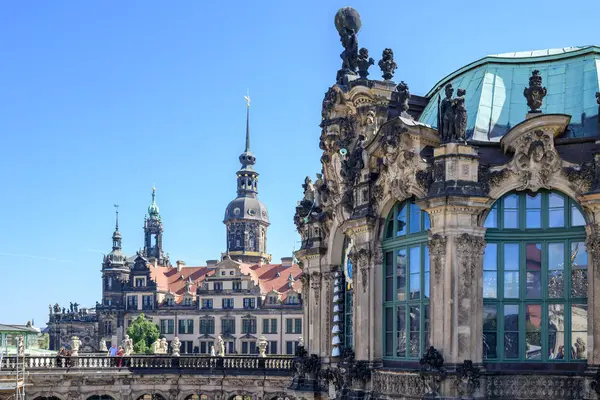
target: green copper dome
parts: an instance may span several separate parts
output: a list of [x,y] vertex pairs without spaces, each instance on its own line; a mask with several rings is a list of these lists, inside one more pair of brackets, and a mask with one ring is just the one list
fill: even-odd
[[444,86],[451,82],[455,91],[459,88],[467,89],[465,102],[468,114],[467,135],[469,139],[481,141],[497,141],[514,126],[524,120],[528,110],[526,99],[523,94],[533,70],[539,69],[543,86],[547,88],[547,95],[543,101],[541,112],[549,114],[557,113],[571,115],[571,121],[565,136],[570,137],[594,136],[598,134],[598,106],[595,95],[600,89],[600,47],[592,46],[564,48],[490,55],[465,66],[450,74],[438,82],[425,96],[430,100],[419,120],[433,127],[437,127],[437,105],[439,96],[444,97]]
[[153,186],[152,193],[152,202],[150,206],[149,204],[148,211],[148,212],[150,219],[160,219],[159,210],[157,203],[156,205],[155,196],[155,189]]

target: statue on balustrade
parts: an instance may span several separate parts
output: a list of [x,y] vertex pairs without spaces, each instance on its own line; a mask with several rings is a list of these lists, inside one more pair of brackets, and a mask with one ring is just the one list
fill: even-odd
[[100,341],[99,350],[101,352],[108,352],[108,349],[106,345],[106,341],[101,339]]
[[441,144],[450,143],[462,142],[466,141],[467,117],[467,111],[465,105],[465,101],[466,89],[458,89],[456,98],[452,98],[454,91],[452,84],[448,83],[445,87],[445,97],[442,101],[438,97],[438,128]]
[[61,309],[58,303],[57,302],[54,306],[54,313],[60,313]]
[[17,353],[19,357],[24,357],[25,355],[25,348],[24,337],[23,335],[19,335],[17,339]]
[[180,351],[181,343],[178,337],[174,337],[174,338],[171,343],[171,350],[172,356],[179,357],[180,355]]
[[160,354],[161,350],[161,343],[160,338],[157,338],[152,344],[152,353],[155,354]]
[[219,335],[217,339],[217,355],[220,357],[224,357],[225,355],[225,346],[223,338]]
[[166,339],[166,338],[163,337],[160,342],[160,345],[159,350],[160,350],[159,354],[167,354],[168,352],[168,343]]
[[124,355],[127,356],[131,355],[133,352],[133,342],[130,338],[128,334],[126,334],[124,339],[122,342],[122,346],[124,351]]

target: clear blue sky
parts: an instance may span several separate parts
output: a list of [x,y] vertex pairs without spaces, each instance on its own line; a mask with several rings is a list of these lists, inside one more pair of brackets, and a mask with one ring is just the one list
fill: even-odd
[[[378,61],[384,47],[392,47],[398,66],[396,81],[405,80],[414,94],[422,94],[448,73],[487,54],[600,43],[598,27],[599,1],[591,0],[565,3],[553,0],[531,6],[522,1],[353,1],[200,1],[140,1],[17,1],[0,3],[0,142],[1,221],[0,230],[0,323],[24,323],[33,317],[37,326],[46,325],[48,303],[95,305],[101,294],[100,273],[102,254],[110,251],[114,220],[114,203],[120,204],[124,250],[130,255],[142,246],[142,224],[154,183],[164,224],[164,247],[173,260],[182,259],[189,265],[204,265],[205,260],[219,257],[225,247],[224,208],[235,196],[235,174],[244,139],[245,115],[244,96],[248,87],[253,101],[251,120],[252,146],[260,175],[259,196],[270,209],[269,249],[275,260],[291,254],[297,237],[292,220],[304,176],[320,171],[318,144],[321,100],[328,87],[334,83],[342,49],[332,20],[337,9],[350,4],[360,12],[364,24],[358,40]],[[381,75],[374,65],[371,77]]]

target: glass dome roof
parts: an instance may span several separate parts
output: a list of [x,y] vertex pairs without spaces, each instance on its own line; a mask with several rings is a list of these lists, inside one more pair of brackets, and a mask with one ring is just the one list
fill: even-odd
[[502,54],[487,56],[452,73],[440,81],[425,96],[430,100],[419,120],[437,128],[437,105],[439,96],[444,96],[444,86],[451,82],[456,92],[458,88],[466,89],[466,107],[468,111],[467,137],[474,140],[485,141],[497,141],[512,127],[524,120],[528,110],[523,91],[528,85],[532,70],[538,69],[548,92],[541,109],[543,113],[570,114],[572,118],[566,136],[573,137],[594,136],[598,134],[598,106],[595,95],[600,89],[600,47],[592,46],[586,46]]

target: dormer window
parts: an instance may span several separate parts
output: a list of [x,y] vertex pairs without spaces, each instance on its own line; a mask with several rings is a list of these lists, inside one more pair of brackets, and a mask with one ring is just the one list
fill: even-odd
[[166,298],[165,303],[168,306],[173,306],[174,304],[174,298],[170,296]]
[[145,278],[143,277],[136,277],[135,280],[135,287],[144,287],[145,285]]
[[194,300],[190,297],[186,297],[185,299],[184,297],[184,305],[189,306],[191,306],[193,301]]
[[287,302],[289,304],[298,304],[298,299],[296,295],[290,295],[289,297],[288,295]]
[[225,270],[224,272],[223,270],[221,273],[222,276],[225,276],[226,274]]
[[268,297],[268,304],[277,304],[277,300],[278,300],[277,296],[273,295],[272,295]]

